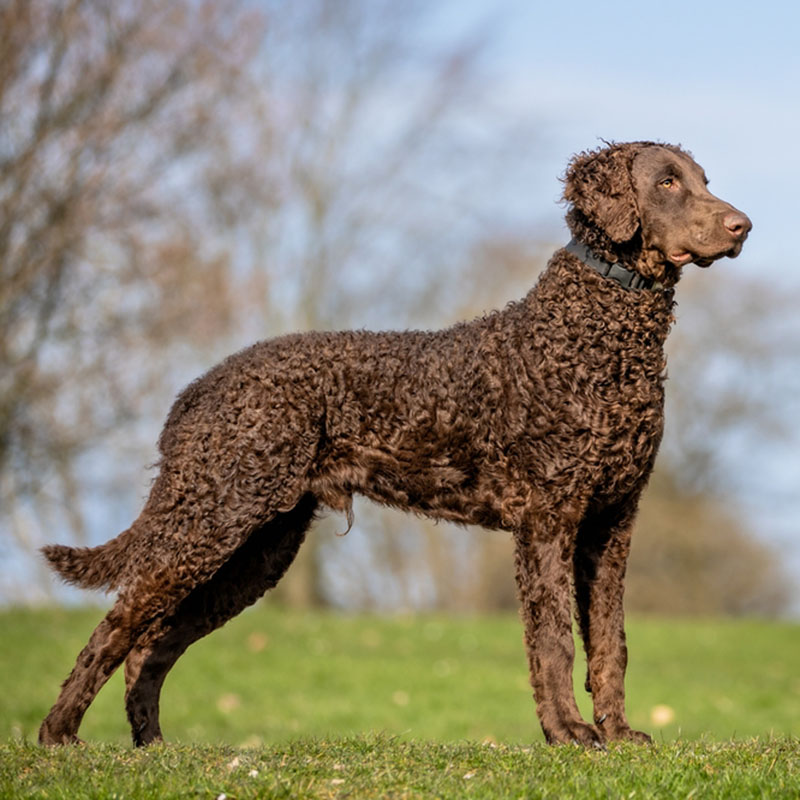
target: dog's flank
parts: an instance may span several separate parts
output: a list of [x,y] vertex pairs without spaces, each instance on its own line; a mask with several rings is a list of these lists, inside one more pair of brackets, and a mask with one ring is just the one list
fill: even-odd
[[[546,740],[596,745],[612,739],[649,740],[627,724],[624,705],[625,644],[622,599],[633,520],[659,446],[663,424],[664,343],[672,322],[673,290],[686,263],[705,265],[720,257],[737,255],[751,226],[747,217],[708,192],[701,168],[680,148],[638,141],[578,155],[567,170],[564,193],[571,233],[594,254],[584,261],[568,249],[559,249],[528,296],[488,316],[438,332],[350,332],[297,334],[259,343],[234,355],[191,384],[176,400],[161,435],[159,472],[142,513],[127,532],[97,549],[46,548],[47,558],[65,578],[80,585],[118,588],[117,602],[93,634],[41,728],[40,741],[48,744],[75,741],[84,712],[109,675],[125,661],[126,707],[136,745],[161,739],[157,705],[164,678],[181,653],[194,641],[224,623],[275,585],[291,564],[319,507],[348,512],[356,492],[385,504],[439,518],[511,531],[515,540],[515,563],[531,682]],[[573,646],[571,620],[573,600],[587,658],[587,687],[593,697],[594,725],[580,718],[572,685]],[[624,273],[636,281],[613,279]]]

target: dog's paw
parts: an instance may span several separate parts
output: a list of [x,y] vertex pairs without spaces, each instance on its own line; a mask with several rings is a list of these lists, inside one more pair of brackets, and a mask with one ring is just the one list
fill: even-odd
[[52,732],[46,722],[40,727],[38,738],[39,744],[45,746],[72,745],[82,745],[86,743],[75,734],[63,732],[61,733]]
[[572,744],[595,749],[605,749],[603,737],[596,727],[581,720],[575,720],[552,727],[544,728],[545,738],[549,744]]
[[633,729],[625,722],[616,724],[609,720],[604,716],[597,721],[597,726],[601,733],[605,741],[630,741],[639,744],[648,744],[652,743],[652,739],[647,733]]
[[629,728],[628,728],[613,737],[616,740],[624,740],[631,741],[638,744],[652,744],[653,741],[651,736],[647,733]]

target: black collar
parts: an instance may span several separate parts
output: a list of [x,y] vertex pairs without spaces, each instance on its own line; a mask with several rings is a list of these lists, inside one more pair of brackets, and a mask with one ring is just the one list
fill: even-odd
[[610,263],[595,256],[588,246],[573,239],[565,246],[566,250],[575,256],[585,264],[591,267],[604,276],[615,281],[624,288],[635,289],[661,290],[663,286],[651,278],[647,278],[632,270],[626,268],[617,263]]

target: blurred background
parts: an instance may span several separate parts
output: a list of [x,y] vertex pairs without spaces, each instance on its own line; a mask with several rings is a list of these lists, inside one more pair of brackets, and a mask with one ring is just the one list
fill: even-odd
[[[0,0],[0,604],[87,600],[55,583],[36,553],[44,542],[98,544],[130,525],[148,492],[158,432],[177,391],[225,355],[258,339],[305,329],[441,327],[499,306],[528,292],[553,249],[567,242],[558,179],[571,155],[610,140],[652,139],[684,144],[708,171],[712,190],[752,216],[754,229],[740,259],[688,270],[678,289],[678,323],[669,340],[668,429],[637,527],[626,597],[629,611],[691,615],[798,616],[800,561],[800,272],[789,232],[795,231],[800,162],[791,154],[800,136],[800,52],[796,46],[800,7],[768,0],[741,12],[729,3],[543,3],[508,0],[260,0]],[[288,605],[379,610],[493,611],[515,607],[510,539],[502,533],[459,529],[357,503],[355,528],[344,538],[340,518],[319,523],[277,594]]]

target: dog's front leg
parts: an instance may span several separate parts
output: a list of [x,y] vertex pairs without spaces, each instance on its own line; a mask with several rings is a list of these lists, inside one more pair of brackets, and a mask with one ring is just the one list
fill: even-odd
[[576,705],[572,677],[574,654],[572,630],[570,578],[572,570],[572,556],[576,525],[568,525],[562,516],[554,515],[550,520],[534,519],[515,533],[515,563],[522,618],[525,628],[525,643],[537,711],[546,740],[550,743],[566,743],[575,742],[589,746],[601,744],[602,738],[596,727],[585,723]]
[[623,597],[625,570],[630,547],[632,525],[636,510],[636,499],[586,517],[580,525],[574,551],[574,576],[577,617],[587,657],[587,672],[586,689],[592,693],[595,721],[604,738],[610,740],[626,739],[641,742],[650,742],[648,734],[631,729],[626,717],[624,680],[627,663],[627,651],[624,627]]

